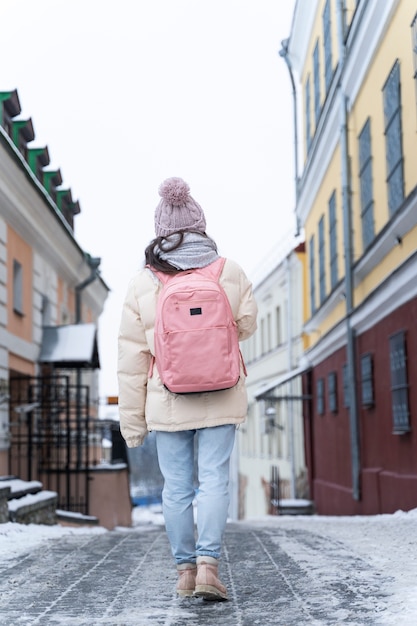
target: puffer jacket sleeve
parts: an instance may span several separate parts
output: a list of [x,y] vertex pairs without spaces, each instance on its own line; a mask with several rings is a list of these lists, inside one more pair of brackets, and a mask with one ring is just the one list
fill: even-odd
[[239,342],[249,338],[257,330],[257,317],[258,309],[256,301],[253,294],[252,284],[239,264],[230,259],[227,259],[220,281],[227,293],[238,329]]
[[145,417],[146,390],[151,357],[149,346],[146,339],[145,327],[141,318],[138,301],[135,291],[135,279],[132,279],[128,287],[127,294],[123,306],[118,338],[118,369],[120,429],[128,447],[136,447],[142,444],[148,432]]

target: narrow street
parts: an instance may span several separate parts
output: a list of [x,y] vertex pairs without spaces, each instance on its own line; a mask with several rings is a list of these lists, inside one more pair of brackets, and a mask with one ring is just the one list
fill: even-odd
[[340,521],[334,518],[275,518],[247,523],[232,523],[227,526],[221,576],[229,591],[229,602],[211,603],[192,598],[178,599],[175,593],[176,576],[163,526],[149,524],[97,534],[78,533],[47,540],[23,557],[0,563],[0,622],[2,626],[39,625],[183,626],[259,626],[348,625],[355,626],[393,624],[412,626],[416,624],[417,598],[415,578],[417,550],[415,537],[407,536],[407,531],[415,525],[415,513],[394,520],[395,516],[381,516]]

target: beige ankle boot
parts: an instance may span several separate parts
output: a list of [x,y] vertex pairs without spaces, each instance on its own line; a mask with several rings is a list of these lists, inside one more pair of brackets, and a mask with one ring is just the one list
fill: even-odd
[[195,590],[194,595],[197,596],[202,597],[206,600],[219,601],[227,600],[227,590],[218,578],[218,563],[217,559],[211,557],[204,556],[200,557],[197,557],[197,575],[195,583]]
[[186,563],[177,565],[178,576],[179,576],[176,589],[177,593],[180,597],[184,597],[193,596],[195,588],[195,585],[197,570],[196,564],[192,563]]

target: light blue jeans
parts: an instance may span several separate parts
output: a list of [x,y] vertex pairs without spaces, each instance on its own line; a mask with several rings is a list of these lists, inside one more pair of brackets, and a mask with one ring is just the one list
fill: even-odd
[[[216,559],[220,558],[222,539],[227,520],[230,497],[229,492],[229,472],[230,458],[234,445],[236,428],[234,424],[201,429],[172,432],[156,431],[156,444],[159,464],[164,480],[164,486],[162,494],[163,508],[166,530],[176,564],[195,563],[197,556],[210,556]],[[194,485],[194,447],[196,443],[197,447],[198,490],[196,495]],[[195,534],[193,508],[193,501],[196,496],[197,506],[197,540]]]

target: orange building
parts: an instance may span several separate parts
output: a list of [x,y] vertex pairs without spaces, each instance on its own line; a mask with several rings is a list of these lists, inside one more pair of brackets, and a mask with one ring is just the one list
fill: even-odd
[[[106,472],[94,473],[96,469],[104,470],[102,445],[103,425],[98,420],[99,389],[98,384],[99,357],[97,342],[98,323],[109,290],[99,272],[100,259],[92,257],[79,246],[74,235],[74,217],[81,212],[79,202],[73,200],[71,190],[64,186],[60,170],[47,169],[50,161],[47,147],[30,147],[35,137],[32,119],[23,119],[17,90],[0,93],[0,476],[16,476],[22,479],[42,481],[44,488],[58,492],[60,509],[96,516],[101,506],[96,494],[103,490],[101,483]],[[115,493],[126,492],[126,467],[122,478],[111,477],[110,483],[117,484],[120,479],[124,487],[116,486]],[[122,519],[116,516],[115,523],[129,523],[130,505],[127,488],[128,513]],[[100,523],[108,517],[108,511],[99,511]]]

